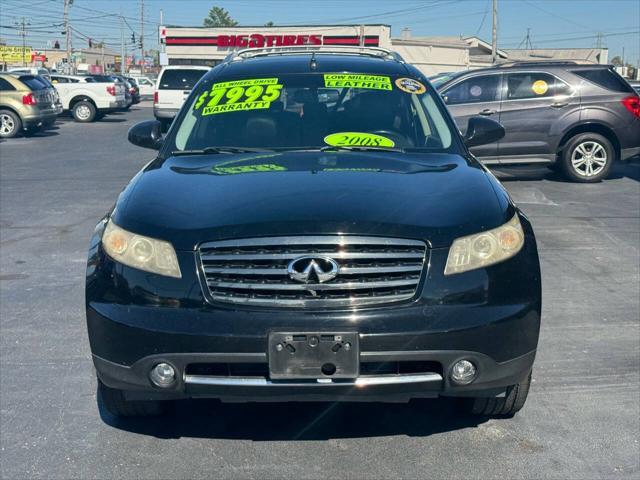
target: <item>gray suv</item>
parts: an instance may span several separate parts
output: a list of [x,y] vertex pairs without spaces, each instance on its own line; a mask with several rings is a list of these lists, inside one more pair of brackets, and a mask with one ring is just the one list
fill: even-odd
[[460,72],[436,78],[432,83],[441,93],[460,130],[464,135],[469,118],[480,114],[498,120],[505,127],[506,135],[497,142],[472,148],[472,153],[485,164],[518,164],[543,163],[563,171],[569,179],[578,182],[596,182],[606,178],[615,159],[626,160],[640,153],[640,99],[632,87],[608,65],[580,64],[573,62],[518,62],[492,68]]

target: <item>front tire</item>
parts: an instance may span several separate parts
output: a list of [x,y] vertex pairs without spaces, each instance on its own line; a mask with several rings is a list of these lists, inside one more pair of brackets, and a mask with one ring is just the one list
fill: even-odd
[[518,411],[522,409],[527,399],[531,381],[531,371],[525,380],[515,385],[508,387],[504,397],[483,397],[464,399],[464,406],[470,413],[475,415],[505,417],[513,417]]
[[0,138],[12,138],[18,135],[22,129],[22,124],[21,120],[19,116],[13,112],[9,110],[0,110]]
[[72,113],[73,117],[76,122],[84,123],[88,123],[94,121],[96,114],[96,108],[91,102],[87,101],[80,101],[75,104],[72,109]]
[[603,136],[595,133],[583,133],[572,137],[567,143],[563,150],[561,158],[561,165],[563,172],[568,179],[575,182],[586,183],[592,183],[599,182],[607,177],[611,169],[615,156],[615,151],[610,141]]
[[121,390],[111,388],[98,381],[98,401],[102,403],[107,412],[116,417],[140,417],[157,416],[163,414],[165,410],[165,402],[159,401],[129,401],[125,399],[124,392]]

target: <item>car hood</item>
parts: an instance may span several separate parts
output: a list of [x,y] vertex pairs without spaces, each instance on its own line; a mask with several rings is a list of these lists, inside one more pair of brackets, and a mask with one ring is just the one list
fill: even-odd
[[387,152],[299,152],[176,156],[152,162],[133,179],[120,196],[112,216],[115,223],[132,232],[171,241],[177,250],[194,250],[200,242],[242,237],[341,233],[423,239],[432,247],[449,246],[455,238],[498,226],[506,222],[514,212],[502,189],[495,189],[489,174],[474,162],[457,155],[443,154],[407,154]]

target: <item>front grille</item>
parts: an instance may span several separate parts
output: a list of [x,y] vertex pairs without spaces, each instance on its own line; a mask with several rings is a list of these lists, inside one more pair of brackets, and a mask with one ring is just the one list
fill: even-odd
[[[210,299],[218,302],[273,307],[311,308],[316,307],[355,307],[365,305],[378,305],[409,300],[415,296],[425,262],[426,246],[423,241],[392,238],[349,236],[324,236],[277,237],[231,240],[207,243],[200,245],[199,256]],[[338,266],[337,277],[321,283],[313,273],[306,284],[291,278],[287,269],[291,262],[301,257],[331,258]]]

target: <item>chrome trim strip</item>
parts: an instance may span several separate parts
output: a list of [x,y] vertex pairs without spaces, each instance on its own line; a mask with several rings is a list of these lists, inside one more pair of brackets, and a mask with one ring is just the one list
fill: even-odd
[[293,245],[297,244],[302,245],[334,244],[357,245],[369,244],[374,245],[387,245],[414,246],[424,248],[426,244],[422,241],[408,239],[384,237],[351,236],[345,235],[330,235],[314,236],[309,236],[261,237],[207,242],[200,244],[199,249],[214,248],[221,248],[251,246],[270,246]]
[[[288,275],[286,268],[228,268],[212,267],[204,266],[204,272],[208,274],[251,275]],[[408,266],[370,267],[340,267],[339,274],[363,274],[416,272],[420,272],[423,268],[422,263],[418,265]]]
[[[306,255],[299,253],[287,253],[265,254],[254,253],[240,254],[227,254],[201,253],[201,259],[205,261],[210,260],[221,260],[225,261],[244,260],[251,260],[255,261],[266,260],[289,260]],[[424,258],[424,252],[403,252],[391,253],[369,252],[365,253],[357,252],[341,252],[337,251],[335,252],[319,253],[318,255],[330,257],[334,259],[383,259]]]
[[407,285],[415,286],[419,279],[413,278],[408,279],[384,281],[360,282],[352,282],[313,284],[297,283],[299,284],[279,283],[253,283],[231,282],[221,282],[212,280],[207,282],[210,287],[223,288],[228,288],[252,290],[272,290],[303,291],[316,290],[320,291],[333,290],[356,290],[370,288],[380,288],[395,287]]
[[322,388],[328,386],[353,386],[360,387],[386,385],[422,383],[439,381],[443,380],[442,375],[435,373],[426,373],[424,374],[400,375],[378,376],[362,376],[357,378],[353,381],[344,381],[336,382],[329,378],[317,379],[316,383],[295,381],[290,382],[282,381],[275,382],[263,377],[249,378],[251,377],[218,377],[194,375],[185,375],[185,384],[216,386],[260,387],[294,387],[298,386],[307,387],[315,387]]
[[335,307],[342,307],[340,306],[353,307],[386,303],[389,304],[410,299],[415,296],[415,292],[403,295],[386,295],[366,297],[333,298],[311,299],[280,299],[275,300],[269,299],[252,298],[240,297],[232,295],[212,295],[212,300],[223,302],[256,306],[266,306],[271,307],[275,306],[292,307],[320,307],[324,306]]

